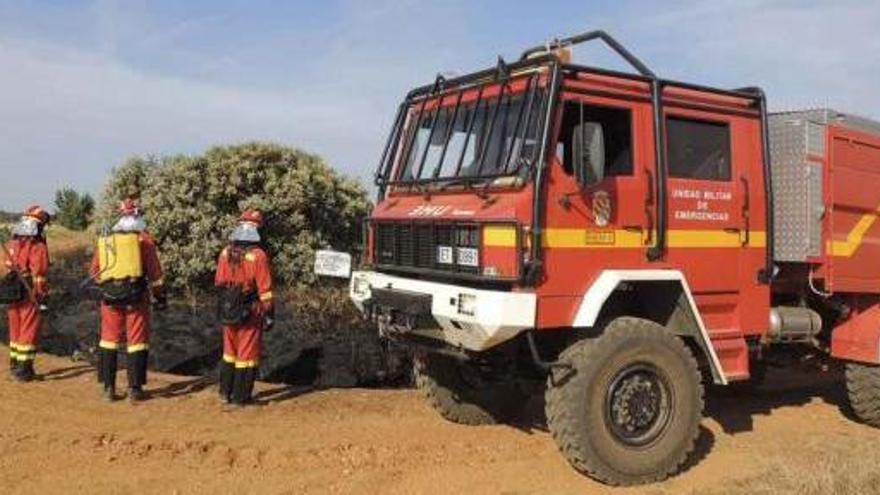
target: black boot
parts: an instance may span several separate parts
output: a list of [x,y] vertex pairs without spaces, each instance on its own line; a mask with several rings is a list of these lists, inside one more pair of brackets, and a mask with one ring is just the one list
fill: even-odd
[[232,403],[239,406],[249,405],[253,402],[252,394],[257,373],[257,368],[243,368],[235,369],[235,373]]
[[116,385],[117,363],[118,356],[116,349],[102,349],[98,350],[102,356],[100,372],[101,374],[101,382],[103,385],[103,399],[109,402],[115,401],[116,397]]
[[132,352],[127,355],[127,371],[129,390],[128,398],[133,402],[143,401],[146,397],[142,387],[146,384],[146,379],[148,355],[148,351],[142,350],[143,351]]
[[234,364],[226,361],[221,361],[219,368],[219,377],[218,381],[219,385],[219,395],[221,400],[228,403],[231,402],[234,388],[235,374],[235,369]]
[[18,361],[16,355],[10,349],[9,368],[10,378],[14,378],[18,373]]
[[34,359],[26,359],[28,360],[19,363],[18,369],[16,375],[17,380],[21,382],[28,382],[33,381],[35,377],[34,364]]
[[97,383],[103,387],[105,370],[105,350],[98,347],[96,354],[96,373]]
[[149,359],[149,352],[150,351],[146,350],[141,353],[141,357],[139,358],[141,361],[138,368],[138,382],[142,387],[146,386],[148,380],[147,379]]

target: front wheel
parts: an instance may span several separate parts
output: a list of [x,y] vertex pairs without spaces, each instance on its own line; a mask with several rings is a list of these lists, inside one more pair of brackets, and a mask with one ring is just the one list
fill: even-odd
[[576,341],[560,355],[560,366],[549,376],[546,394],[546,414],[549,428],[562,453],[575,469],[604,483],[615,485],[632,485],[659,481],[678,471],[694,447],[699,430],[703,407],[703,387],[697,363],[689,348],[677,337],[658,324],[643,319],[624,317],[613,320],[600,337]]
[[528,397],[526,392],[515,379],[503,376],[495,376],[482,370],[471,364],[462,362],[439,354],[416,355],[414,368],[416,385],[431,405],[436,410],[446,419],[456,423],[471,425],[493,424],[511,418],[521,411]]

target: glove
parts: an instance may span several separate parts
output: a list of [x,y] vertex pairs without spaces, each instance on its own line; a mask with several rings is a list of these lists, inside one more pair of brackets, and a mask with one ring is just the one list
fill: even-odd
[[275,312],[274,305],[268,305],[263,308],[263,331],[269,332],[274,326],[275,322]]
[[158,311],[163,311],[168,308],[168,304],[167,295],[164,290],[158,292],[154,294],[154,299],[153,308]]

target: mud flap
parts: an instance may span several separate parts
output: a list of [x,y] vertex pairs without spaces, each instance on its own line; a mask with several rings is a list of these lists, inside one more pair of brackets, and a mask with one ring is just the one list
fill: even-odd
[[880,364],[880,304],[875,304],[865,308],[854,309],[850,317],[843,323],[833,329],[831,341],[831,354],[833,358],[870,364]]

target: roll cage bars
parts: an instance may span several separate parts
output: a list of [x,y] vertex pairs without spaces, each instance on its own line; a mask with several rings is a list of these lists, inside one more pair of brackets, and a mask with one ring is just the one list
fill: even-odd
[[[765,267],[756,276],[760,283],[769,284],[774,276],[773,219],[773,203],[766,95],[761,88],[755,87],[727,90],[661,79],[638,58],[604,30],[594,30],[529,48],[524,51],[517,62],[508,65],[500,56],[496,67],[451,79],[438,75],[434,83],[411,90],[399,108],[393,130],[386,143],[375,179],[378,190],[378,201],[384,199],[387,186],[394,184],[389,179],[393,169],[394,151],[399,145],[408,108],[421,97],[422,111],[427,101],[446,91],[461,90],[480,84],[484,85],[508,81],[512,74],[545,67],[549,68],[551,75],[546,102],[541,108],[545,118],[542,130],[540,149],[531,165],[534,180],[530,262],[526,268],[523,282],[528,285],[538,284],[542,271],[542,213],[546,199],[543,190],[547,153],[552,136],[550,128],[564,73],[593,73],[644,81],[650,84],[653,114],[656,173],[654,178],[656,241],[646,252],[648,261],[657,261],[663,258],[667,245],[668,218],[667,181],[668,170],[665,149],[666,134],[662,94],[667,85],[681,88],[754,100],[760,114],[762,133],[762,150],[766,205],[767,241]],[[600,40],[632,67],[637,74],[563,63],[553,51]],[[490,180],[494,177],[478,177],[479,181]]]

